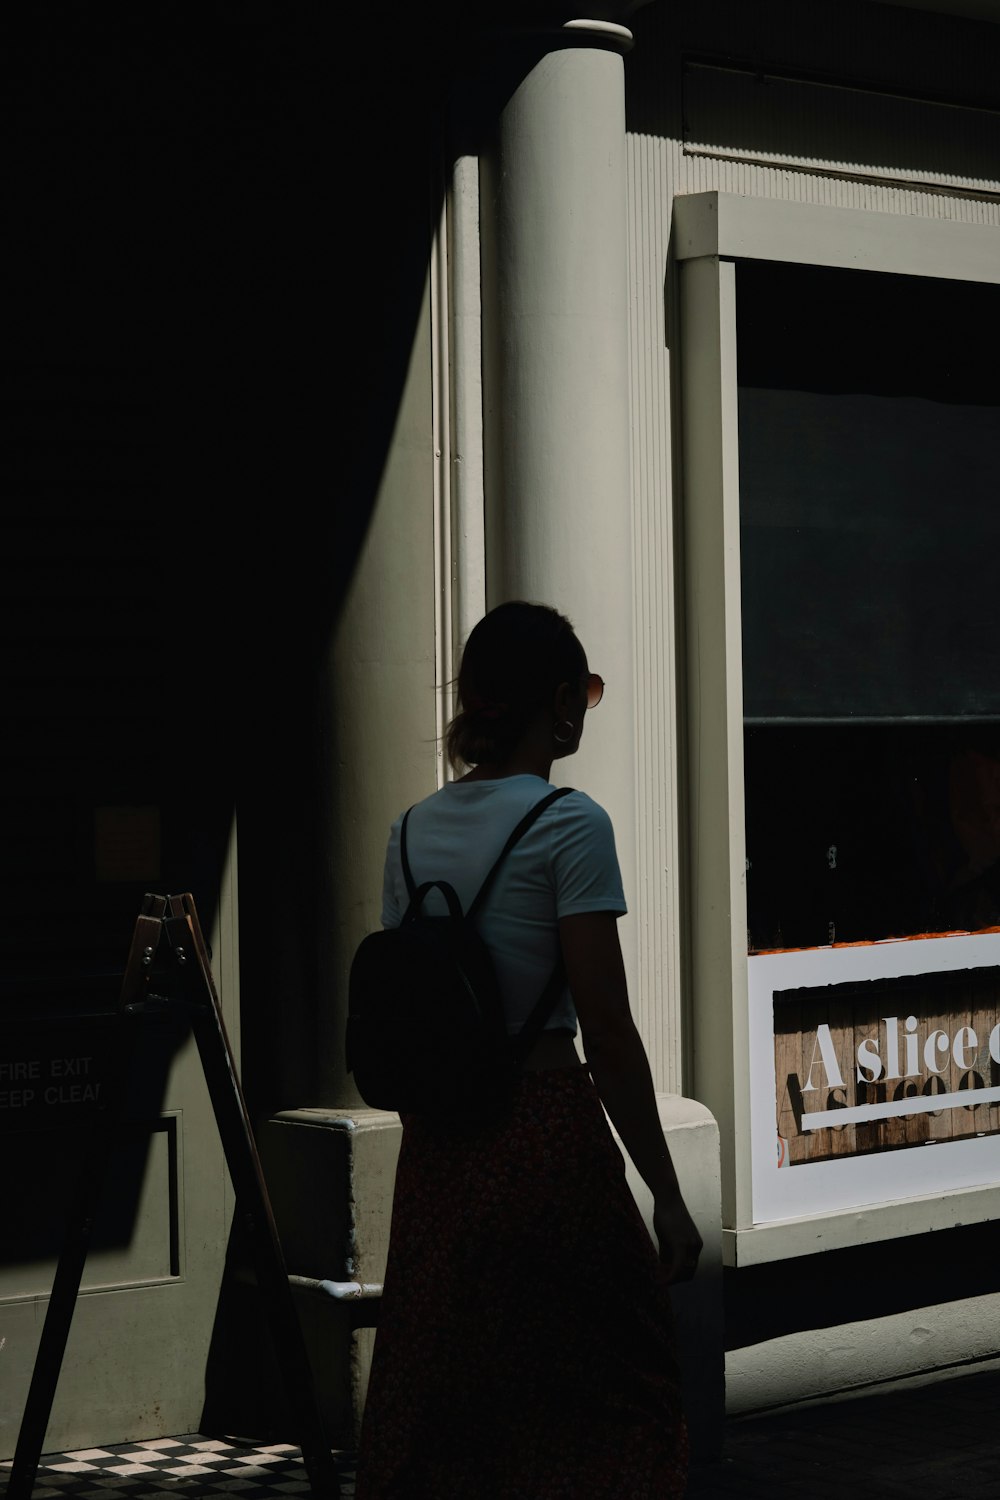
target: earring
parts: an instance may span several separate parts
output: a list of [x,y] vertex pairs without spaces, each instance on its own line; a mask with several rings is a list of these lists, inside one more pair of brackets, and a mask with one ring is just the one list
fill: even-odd
[[557,722],[552,729],[553,737],[558,744],[563,745],[569,744],[572,740],[575,733],[575,725],[569,720]]

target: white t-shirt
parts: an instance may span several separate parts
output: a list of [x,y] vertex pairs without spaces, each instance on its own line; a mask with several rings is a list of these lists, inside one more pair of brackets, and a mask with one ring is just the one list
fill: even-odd
[[[626,907],[611,821],[604,809],[583,792],[573,791],[547,808],[507,856],[479,914],[477,927],[492,953],[506,1009],[508,1032],[516,1034],[539,998],[559,956],[557,919],[567,915],[603,911],[625,914]],[[509,836],[524,814],[553,787],[541,778],[527,773],[498,779],[449,783],[413,807],[407,826],[407,852],[414,883],[442,879],[454,887],[465,911]],[[382,927],[397,927],[409,903],[400,857],[401,814],[392,825],[385,858]],[[554,1007],[546,1028],[577,1030],[576,1013],[568,987]],[[445,915],[448,906],[437,889],[426,897],[424,911]]]

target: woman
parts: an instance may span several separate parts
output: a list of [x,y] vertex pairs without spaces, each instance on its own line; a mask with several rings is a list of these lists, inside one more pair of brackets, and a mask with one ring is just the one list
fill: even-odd
[[[694,1275],[702,1241],[684,1203],[658,1118],[648,1059],[631,1017],[616,920],[626,910],[611,824],[603,808],[576,790],[547,808],[507,858],[478,920],[495,960],[512,1036],[541,993],[561,950],[568,984],[526,1061],[509,1114],[472,1134],[406,1116],[395,1185],[388,1263],[359,1451],[357,1500],[670,1500],[685,1491],[687,1444],[674,1351],[668,1285]],[[514,600],[487,613],[468,638],[458,678],[459,711],[447,730],[448,757],[467,772],[415,806],[408,823],[408,854],[415,880],[450,880],[466,908],[514,825],[548,790],[552,762],[576,753],[588,711],[599,703],[604,690],[567,618],[548,607]],[[407,904],[396,819],[385,860],[382,925],[398,926]],[[604,1110],[653,1196],[658,1255],[636,1207]],[[586,1063],[581,1065],[574,1040],[578,1024]]]

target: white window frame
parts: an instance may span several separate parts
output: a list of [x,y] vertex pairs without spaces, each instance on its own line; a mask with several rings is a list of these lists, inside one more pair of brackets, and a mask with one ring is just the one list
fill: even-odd
[[754,1222],[754,1171],[763,1172],[758,1140],[755,1162],[751,1116],[755,1093],[759,1135],[761,1080],[752,1080],[752,1048],[761,1058],[760,1039],[752,1036],[747,947],[735,261],[753,259],[1000,284],[1000,227],[707,192],[674,198],[672,246],[680,299],[682,411],[690,911],[690,966],[693,1014],[694,1095],[711,1109],[720,1125],[725,1263],[750,1264],[1000,1217],[1000,1169],[994,1183],[846,1207],[773,1222]]

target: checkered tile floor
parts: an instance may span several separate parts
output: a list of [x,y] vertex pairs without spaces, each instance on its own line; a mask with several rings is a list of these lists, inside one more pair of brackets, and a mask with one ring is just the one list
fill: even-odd
[[[238,1500],[283,1500],[298,1496],[310,1500],[311,1490],[298,1447],[285,1444],[256,1447],[194,1434],[41,1456],[31,1500],[106,1500],[113,1494],[121,1500],[180,1500],[183,1495],[203,1500],[227,1497]],[[336,1454],[342,1500],[351,1500],[354,1494],[353,1465],[348,1455]],[[0,1463],[0,1495],[5,1494],[12,1461]]]

